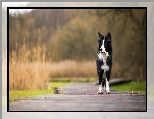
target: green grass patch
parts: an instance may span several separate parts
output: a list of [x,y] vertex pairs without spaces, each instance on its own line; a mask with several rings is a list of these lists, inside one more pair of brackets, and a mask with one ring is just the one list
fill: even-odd
[[144,93],[145,95],[146,91],[146,81],[141,81],[143,82],[130,82],[122,84],[112,85],[111,84],[111,88],[120,92],[132,92],[133,91],[135,93]]
[[42,90],[38,89],[39,90],[10,90],[9,93],[9,102],[11,102],[19,99],[20,98],[24,98],[32,96],[40,95],[47,94],[54,94],[54,88],[57,87],[64,86],[71,83],[71,82],[66,81],[63,81],[59,82],[49,82],[50,87],[51,85],[51,90],[46,89]]
[[80,82],[86,83],[89,82],[94,82],[98,80],[96,77],[85,78],[83,77],[79,77],[75,78],[52,78],[51,81],[54,82],[73,82],[71,83]]
[[71,83],[71,81],[60,81],[56,82],[49,82],[50,86],[53,88],[63,86],[67,85]]
[[53,90],[13,90],[9,91],[9,102],[11,102],[19,99],[20,98],[26,98],[26,97],[39,95],[46,94],[53,94]]

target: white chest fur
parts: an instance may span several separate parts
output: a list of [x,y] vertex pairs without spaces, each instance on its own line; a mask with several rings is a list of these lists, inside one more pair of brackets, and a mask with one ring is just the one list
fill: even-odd
[[100,49],[103,50],[99,52],[98,55],[99,60],[102,60],[103,62],[103,66],[102,64],[101,68],[104,69],[104,71],[108,71],[109,69],[109,65],[108,67],[107,62],[108,52],[105,51],[104,43],[104,39],[101,47]]
[[108,71],[109,70],[109,66],[107,64],[107,58],[106,53],[104,53],[102,54],[103,60],[103,65],[100,67],[105,70],[103,71]]

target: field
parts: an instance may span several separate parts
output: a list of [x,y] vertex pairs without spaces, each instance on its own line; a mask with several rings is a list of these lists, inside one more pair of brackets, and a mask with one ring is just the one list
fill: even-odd
[[[46,51],[44,46],[37,45],[36,47],[30,50],[28,49],[26,44],[20,47],[16,43],[16,50],[9,53],[10,58],[9,59],[9,100],[10,102],[16,100],[20,98],[39,95],[44,94],[54,94],[54,88],[58,86],[62,86],[73,82],[86,82],[95,81],[96,79],[96,68],[95,61],[91,61],[81,62],[70,60],[65,60],[58,62],[52,62],[52,60],[47,59],[46,56],[45,51]],[[50,89],[48,89],[49,87],[45,84],[49,83]]]
[[96,65],[95,61],[82,61],[82,62],[71,60],[64,60],[57,62],[52,62],[52,60],[47,58],[45,51],[46,51],[45,46],[38,45],[34,48],[30,50],[28,49],[26,44],[20,47],[19,48],[17,43],[17,50],[13,51],[10,53],[9,66],[9,88],[10,90],[14,90],[41,89],[45,89],[45,84],[50,81],[51,81],[56,78],[69,78],[74,79],[82,77],[90,78],[92,77],[96,78],[97,76],[96,69]]
[[24,98],[32,96],[40,95],[47,94],[54,94],[54,88],[60,86],[64,86],[70,83],[69,81],[64,81],[60,82],[50,82],[47,88],[42,90],[37,89],[35,90],[10,90],[9,93],[9,102],[11,102],[19,99],[20,98]]
[[[39,95],[46,94],[54,94],[54,88],[58,86],[62,86],[70,83],[79,82],[88,82],[95,81],[98,79],[96,69],[96,62],[94,61],[83,61],[65,60],[57,62],[52,62],[52,60],[47,59],[45,52],[45,46],[41,46],[39,45],[31,50],[27,49],[27,47],[25,43],[23,46],[19,48],[15,51],[10,52],[9,65],[9,100],[10,102],[16,100],[20,98]],[[129,92],[131,91],[145,93],[146,91],[146,83],[144,82],[138,83],[140,82],[134,82],[130,84],[117,85],[110,87],[121,92]],[[112,75],[115,75],[116,70],[112,70]],[[47,87],[46,83],[49,83],[49,87]]]
[[[46,94],[54,94],[54,88],[60,86],[64,86],[71,83],[76,83],[78,82],[70,81],[68,78],[67,80],[65,79],[62,81],[58,81],[50,82],[49,85],[51,87],[50,89],[46,89],[40,90],[39,89],[35,90],[10,90],[9,93],[9,100],[10,102],[20,99],[18,98],[23,98],[31,96],[41,95]],[[117,85],[112,85],[111,88],[116,90],[120,92],[132,92],[133,90],[133,93],[142,93],[146,94],[146,83],[144,82],[134,82],[130,83],[126,83]],[[84,81],[82,80],[84,82],[88,81],[85,78]],[[95,81],[91,79],[90,81]],[[65,80],[67,81],[64,81]]]
[[[97,78],[96,71],[95,62],[91,61],[85,62],[65,61],[61,62],[55,63],[44,63],[44,64],[40,62],[34,63],[26,63],[22,64],[18,63],[13,66],[10,64],[10,69],[9,83],[9,87],[11,90],[15,90],[15,89],[19,90],[26,89],[45,89],[45,84],[50,81],[59,79],[63,79],[67,78],[67,80],[81,81],[83,79],[88,80],[89,80],[92,78]],[[86,76],[86,79],[85,78]]]
[[146,94],[146,82],[144,81],[140,82],[131,82],[125,83],[121,85],[121,84],[111,86],[111,88],[116,90],[120,92],[129,92],[138,93],[142,93]]

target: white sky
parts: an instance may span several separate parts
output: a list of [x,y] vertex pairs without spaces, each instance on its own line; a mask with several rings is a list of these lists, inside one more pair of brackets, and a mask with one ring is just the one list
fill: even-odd
[[[8,7],[23,7],[30,2],[2,2],[2,8],[8,9],[6,8]],[[23,13],[25,11],[29,11],[32,9],[9,9],[9,12],[12,13],[18,12]]]

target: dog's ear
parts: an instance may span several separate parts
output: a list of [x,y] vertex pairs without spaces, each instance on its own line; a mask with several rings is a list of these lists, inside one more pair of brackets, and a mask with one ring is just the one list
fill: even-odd
[[106,40],[111,42],[111,36],[110,31],[105,38]]
[[99,38],[101,35],[99,31],[98,34]]
[[104,36],[101,35],[99,31],[98,33],[98,37],[101,39],[104,39]]
[[111,38],[111,36],[110,31],[107,35],[107,37]]

